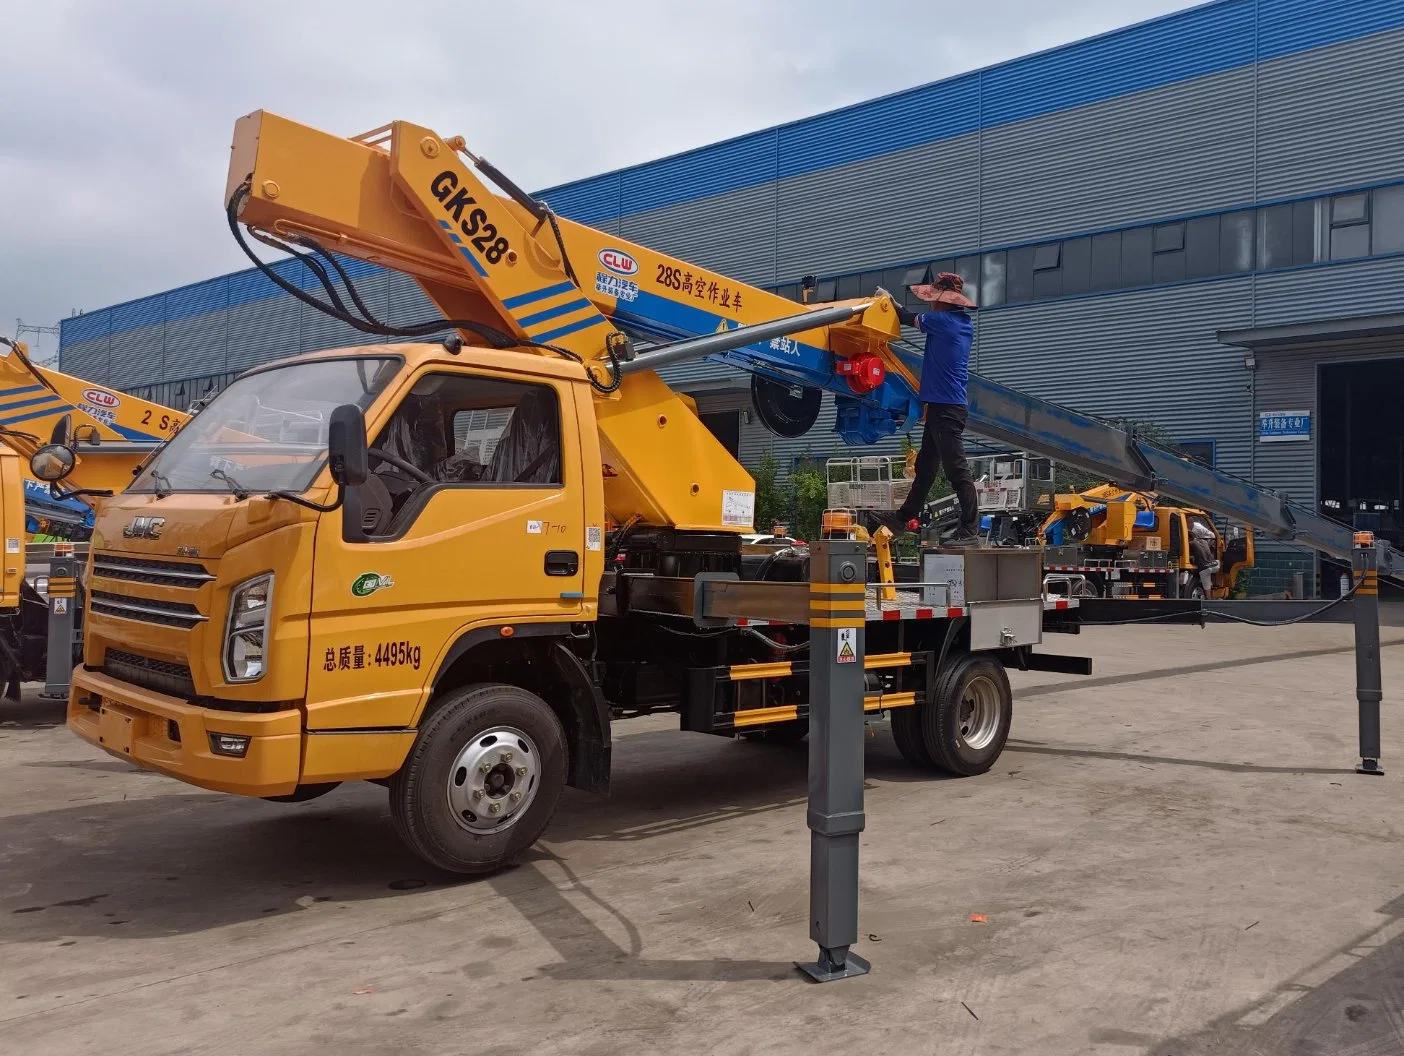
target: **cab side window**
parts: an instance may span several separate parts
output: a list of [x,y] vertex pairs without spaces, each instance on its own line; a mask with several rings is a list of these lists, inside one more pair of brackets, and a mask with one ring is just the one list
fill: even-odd
[[437,373],[424,376],[415,384],[371,446],[371,474],[388,492],[393,514],[397,516],[412,495],[445,486],[464,487],[554,488],[562,485],[560,408],[555,390],[548,386],[459,373]]

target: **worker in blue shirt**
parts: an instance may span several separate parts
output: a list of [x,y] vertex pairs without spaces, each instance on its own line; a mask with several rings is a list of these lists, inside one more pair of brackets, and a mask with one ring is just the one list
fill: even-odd
[[902,324],[917,327],[926,335],[918,398],[924,406],[924,430],[915,468],[915,477],[908,497],[895,514],[883,519],[895,532],[908,528],[923,508],[940,465],[958,497],[961,514],[960,525],[941,539],[944,544],[962,546],[978,543],[978,506],[975,488],[964,453],[963,434],[968,417],[967,385],[974,324],[969,313],[977,305],[963,293],[964,282],[958,274],[940,273],[931,284],[910,287],[912,294],[930,306],[918,314],[897,306]]

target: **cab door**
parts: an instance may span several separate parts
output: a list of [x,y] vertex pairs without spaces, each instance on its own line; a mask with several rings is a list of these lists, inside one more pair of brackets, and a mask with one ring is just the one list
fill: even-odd
[[[476,627],[519,630],[526,622],[568,622],[582,615],[585,533],[581,454],[572,385],[567,381],[439,368],[422,371],[381,430],[370,438],[370,477],[342,511],[322,517],[318,526],[310,630],[308,729],[400,726],[411,723],[448,648],[462,633]],[[343,516],[357,516],[368,534],[364,542],[343,539]]]

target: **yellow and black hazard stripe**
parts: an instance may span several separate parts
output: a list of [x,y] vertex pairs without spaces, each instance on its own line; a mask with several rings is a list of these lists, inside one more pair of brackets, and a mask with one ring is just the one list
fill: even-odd
[[76,577],[50,577],[47,591],[49,598],[75,598],[77,588]]
[[[743,729],[795,720],[808,713],[808,708],[802,710],[798,705],[784,705],[782,706],[748,708],[726,715],[718,715],[716,728],[723,730],[728,728]],[[867,693],[864,697],[864,712],[869,713],[916,705],[916,692]]]
[[1359,573],[1360,577],[1355,593],[1362,595],[1374,596],[1378,594],[1378,571],[1372,569]]
[[809,624],[815,627],[830,628],[862,627],[866,621],[866,591],[863,583],[844,584],[812,583],[810,593]]

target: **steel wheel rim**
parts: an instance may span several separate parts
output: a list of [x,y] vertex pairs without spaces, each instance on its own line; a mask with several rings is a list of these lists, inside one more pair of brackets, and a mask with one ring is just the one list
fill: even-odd
[[977,751],[987,748],[995,739],[1001,720],[1001,694],[993,679],[985,675],[977,675],[968,682],[962,694],[957,716],[957,733],[961,740],[968,748]]
[[460,827],[474,834],[485,835],[502,831],[512,826],[530,807],[540,783],[540,755],[532,739],[521,730],[503,726],[479,732],[460,750],[448,773],[447,796],[451,814]]

